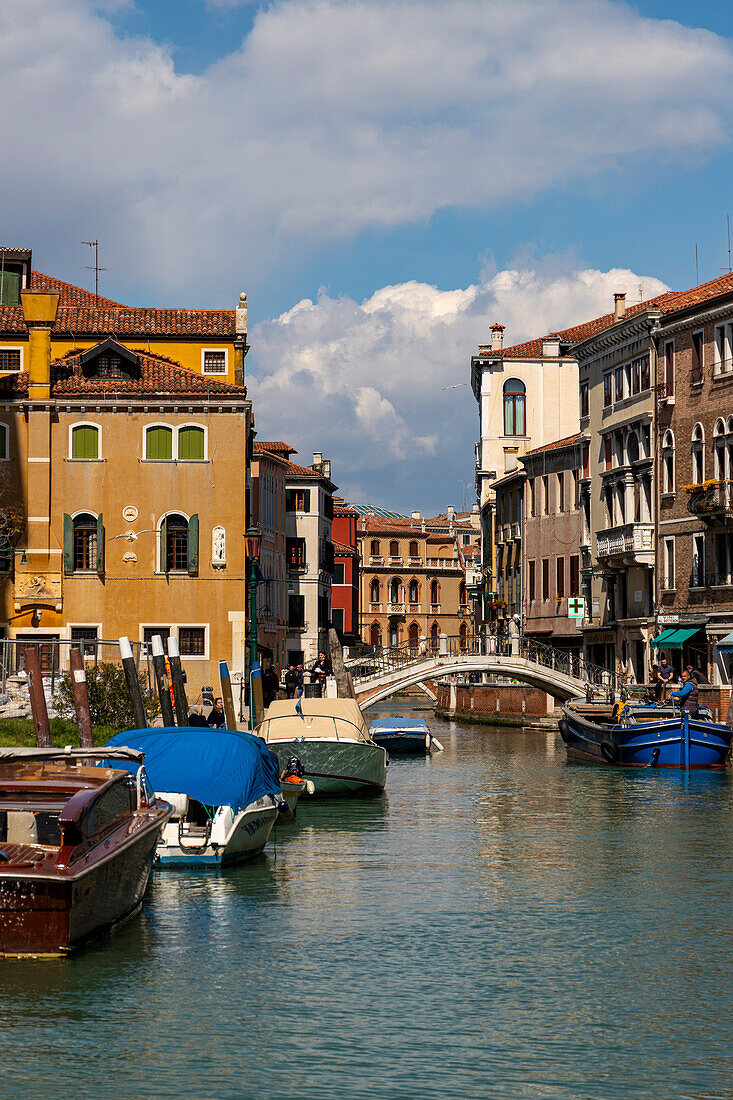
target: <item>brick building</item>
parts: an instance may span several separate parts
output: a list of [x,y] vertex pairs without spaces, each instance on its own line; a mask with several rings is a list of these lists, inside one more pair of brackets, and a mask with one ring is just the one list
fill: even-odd
[[250,476],[252,523],[263,534],[259,566],[264,579],[258,587],[257,602],[258,646],[261,658],[271,658],[279,672],[286,660],[286,643],[288,619],[288,582],[287,577],[285,519],[288,464],[285,456],[292,452],[292,448],[281,442],[262,442],[254,440]]

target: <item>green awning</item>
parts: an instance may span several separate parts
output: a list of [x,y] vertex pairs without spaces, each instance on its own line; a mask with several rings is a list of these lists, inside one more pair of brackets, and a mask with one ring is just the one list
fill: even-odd
[[733,652],[733,631],[732,631],[717,643],[717,648],[718,652]]
[[670,649],[682,649],[684,643],[697,633],[701,628],[697,626],[685,628],[671,628],[667,629],[650,643],[652,647]]

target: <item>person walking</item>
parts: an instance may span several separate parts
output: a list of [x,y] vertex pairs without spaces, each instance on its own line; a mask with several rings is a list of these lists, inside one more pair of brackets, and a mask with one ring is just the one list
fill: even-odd
[[298,674],[294,665],[291,663],[288,669],[285,673],[284,680],[286,695],[286,699],[292,699],[295,695],[298,684]]

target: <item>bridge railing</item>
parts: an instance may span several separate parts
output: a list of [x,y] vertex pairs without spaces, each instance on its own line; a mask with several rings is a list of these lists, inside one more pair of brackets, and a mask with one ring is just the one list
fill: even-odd
[[347,663],[353,682],[357,683],[395,672],[432,658],[446,662],[452,658],[463,656],[518,656],[534,664],[572,677],[599,690],[616,690],[616,675],[603,667],[587,661],[582,657],[565,650],[560,650],[526,637],[494,636],[443,636],[436,639],[424,639],[418,642],[410,640],[396,645],[367,647],[365,651]]

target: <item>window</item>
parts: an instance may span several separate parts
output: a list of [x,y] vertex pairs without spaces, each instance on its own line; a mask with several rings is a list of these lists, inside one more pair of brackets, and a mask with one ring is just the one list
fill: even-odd
[[171,628],[167,626],[163,627],[155,626],[143,628],[143,640],[146,645],[150,646],[154,637],[159,635],[165,647],[170,636],[171,632]]
[[100,378],[118,378],[129,375],[123,368],[123,364],[121,356],[110,354],[104,354],[96,357],[93,361],[94,374]]
[[91,838],[111,824],[118,818],[129,813],[133,806],[134,790],[134,781],[131,779],[119,781],[93,801],[85,813],[82,825],[82,833],[85,838]]
[[624,394],[624,370],[623,366],[617,366],[614,371],[614,397],[615,401],[619,401],[623,400]]
[[296,512],[310,513],[310,490],[304,489],[286,489],[286,512]]
[[733,324],[725,323],[715,327],[714,354],[714,374],[723,373],[733,370]]
[[525,401],[526,387],[522,381],[512,377],[504,383],[503,390],[504,412],[504,435],[521,436],[525,435]]
[[650,389],[650,362],[648,356],[644,356],[640,361],[641,389],[643,391]]
[[381,628],[379,623],[373,622],[370,628],[370,645],[373,647],[380,647],[382,638],[381,633]]
[[707,583],[714,585],[730,585],[733,579],[733,533],[716,533],[716,574]]
[[370,544],[370,556],[375,557],[380,556],[380,544],[378,540],[372,540]]
[[703,341],[703,332],[699,331],[692,334],[692,350],[691,371],[690,378],[693,383],[702,381],[704,368],[704,359],[703,354],[704,350]]
[[339,608],[332,608],[332,623],[340,637],[344,635],[344,610]]
[[330,616],[329,599],[328,595],[318,595],[318,626],[321,631],[328,627],[330,620]]
[[705,467],[704,442],[704,432],[702,424],[698,423],[693,427],[692,438],[692,480],[694,484],[701,484],[704,480]]
[[565,512],[565,475],[563,471],[557,473],[557,488],[558,510],[561,513]]
[[0,573],[6,573],[11,570],[13,563],[13,550],[10,538],[6,532],[5,534],[0,534]]
[[550,583],[549,579],[550,575],[550,564],[549,559],[542,559],[542,600],[545,601],[549,600]]
[[290,594],[288,598],[288,624],[291,629],[302,629],[305,625],[305,597],[302,595],[296,595]]
[[536,562],[532,560],[528,562],[528,594],[530,602],[536,600]]
[[286,543],[286,550],[287,564],[289,569],[305,569],[307,566],[306,553],[306,543],[304,538],[287,538]]
[[399,557],[399,547],[397,541],[391,541],[389,544],[389,557]]
[[675,391],[675,349],[674,340],[665,341],[664,350],[665,388],[665,396],[672,397]]
[[71,639],[72,645],[78,645],[84,657],[90,656],[94,656],[96,652],[98,635],[98,628],[93,626],[91,627],[71,627]]
[[571,472],[572,490],[572,504],[573,510],[578,510],[580,503],[580,483],[579,470],[574,468]]
[[438,581],[434,579],[431,583],[430,590],[430,601],[432,605],[437,606],[440,602],[440,585]]
[[146,428],[145,433],[145,459],[155,461],[170,461],[173,457],[173,431],[170,427],[158,425]]
[[92,424],[74,425],[71,430],[71,460],[97,460],[99,456],[99,428]]
[[402,585],[399,578],[393,578],[390,583],[389,588],[389,601],[393,604],[398,604],[402,602]]
[[409,589],[409,602],[412,604],[419,602],[419,585],[416,579],[410,580]]
[[181,657],[205,656],[206,652],[206,627],[179,627],[178,632],[179,650]]
[[217,349],[215,350],[204,350],[202,353],[202,370],[204,374],[210,374],[221,375],[227,373],[227,349]]
[[558,557],[556,560],[556,596],[563,598],[565,595],[565,557]]
[[380,600],[380,583],[376,578],[372,580],[370,587],[370,603],[377,604]]
[[570,597],[575,597],[580,596],[580,580],[579,555],[571,555],[569,561],[569,593]]
[[21,286],[21,276],[20,272],[22,268],[18,270],[9,270],[3,266],[0,272],[0,305],[19,305],[21,302],[20,292]]
[[97,572],[97,518],[90,514],[80,514],[73,518],[73,571]]
[[675,452],[674,437],[671,430],[666,430],[663,437],[662,460],[662,491],[666,494],[671,494],[675,492]]
[[675,538],[672,536],[664,538],[664,559],[663,584],[665,589],[671,590],[675,588]]
[[7,425],[0,423],[0,460],[7,460],[9,457],[9,430]]
[[589,444],[584,444],[582,448],[582,474],[583,478],[589,478],[589,458],[590,448]]
[[612,373],[609,371],[603,375],[603,407],[608,409],[612,404]]
[[536,517],[536,478],[529,479],[529,492],[530,514],[532,517]]
[[345,564],[342,562],[338,562],[334,564],[334,572],[332,584],[344,585],[345,581]]
[[187,571],[188,561],[188,523],[184,516],[176,514],[170,514],[165,521],[165,572],[172,572]]
[[196,426],[186,426],[179,429],[178,434],[178,461],[202,461],[205,457],[205,436],[204,429]]
[[606,471],[613,469],[613,441],[611,436],[604,436],[604,467]]
[[589,385],[587,381],[580,382],[579,394],[580,396],[580,417],[585,418],[589,416]]
[[0,348],[0,372],[20,372],[22,364],[22,354],[20,348]]
[[417,541],[411,541],[409,544],[409,558],[419,558],[419,550]]
[[691,588],[700,588],[705,586],[705,534],[694,534],[692,541],[692,572],[690,582]]
[[549,483],[549,475],[542,476],[543,515],[550,515]]

